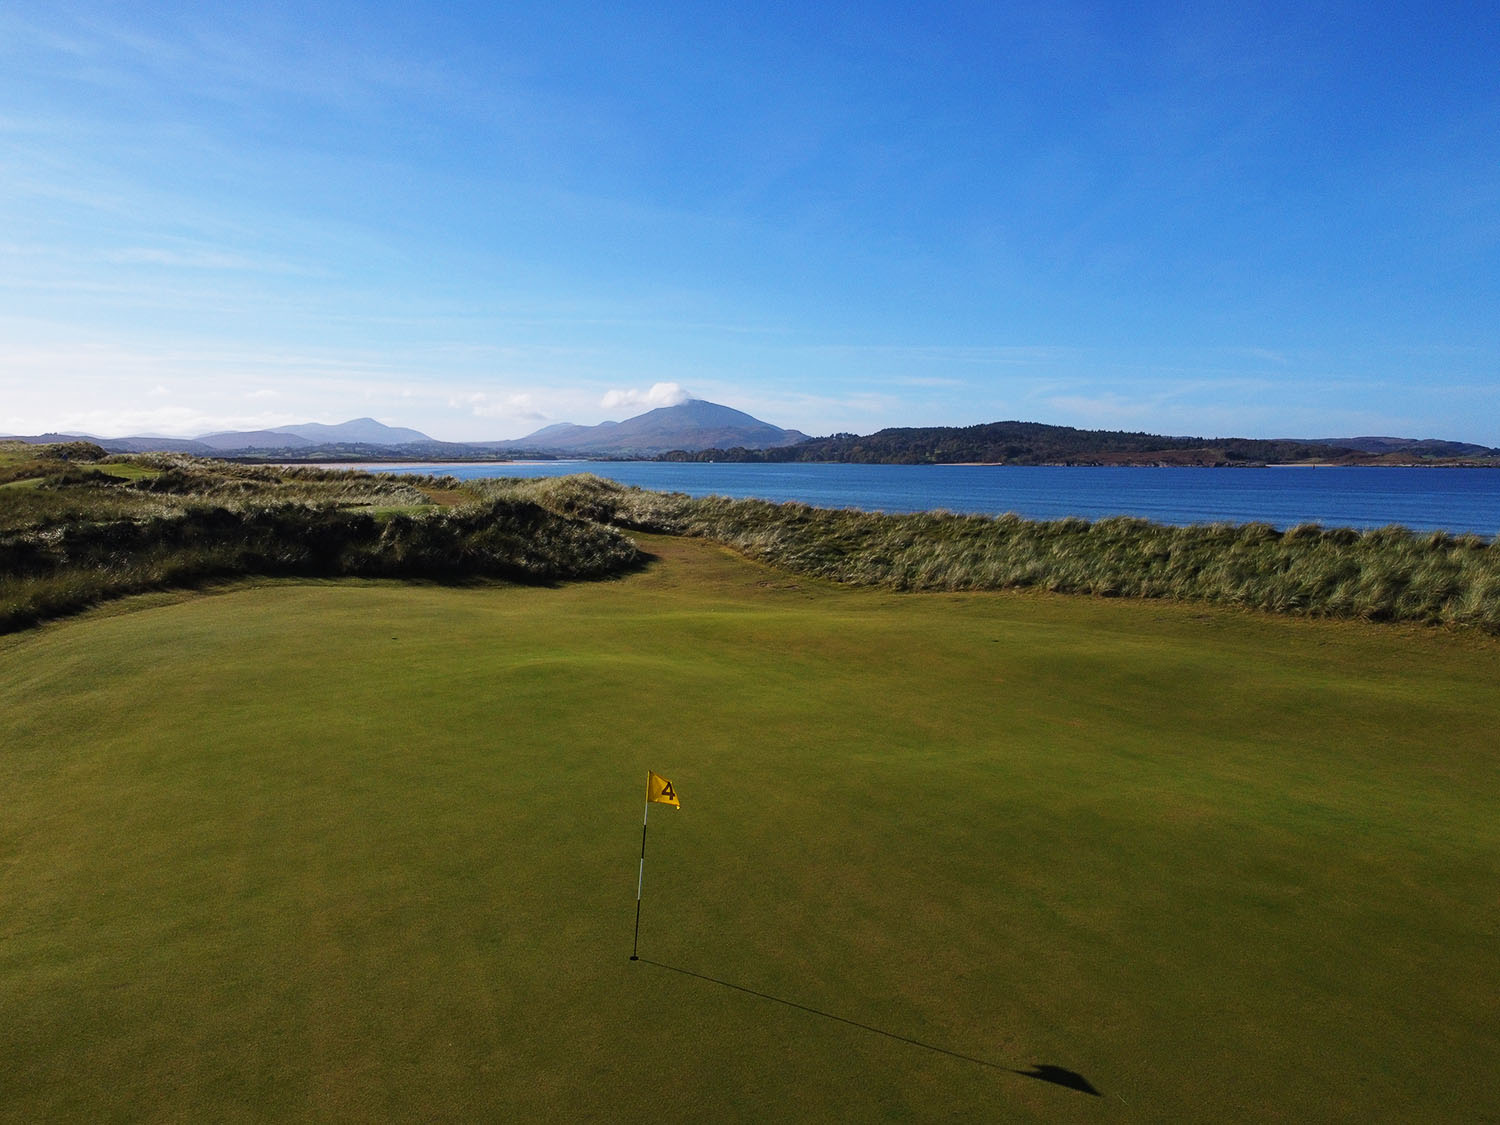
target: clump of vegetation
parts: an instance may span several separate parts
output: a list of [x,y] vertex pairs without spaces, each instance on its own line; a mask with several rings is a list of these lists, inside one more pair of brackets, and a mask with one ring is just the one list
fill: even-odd
[[918,591],[1038,588],[1064,593],[1195,600],[1292,614],[1476,627],[1500,634],[1500,545],[1473,535],[1420,534],[1395,526],[1367,532],[1305,524],[1283,532],[1264,524],[1174,527],[1137,519],[1030,521],[1011,515],[995,518],[937,513],[898,515],[816,509],[800,504],[654,493],[589,476],[540,481],[487,483],[492,494],[526,495],[558,511],[622,527],[712,538],[773,566],[846,583]]
[[241,576],[350,576],[457,581],[488,579],[533,583],[604,577],[638,565],[641,555],[623,534],[595,522],[569,517],[528,500],[463,493],[452,478],[383,476],[308,468],[243,467],[185,457],[130,458],[79,468],[76,455],[53,457],[43,449],[0,450],[0,464],[16,477],[0,488],[0,632],[20,628],[126,594],[194,585]]
[[79,441],[46,445],[36,445],[15,441],[0,442],[0,485],[18,481],[38,479],[64,471],[68,465],[77,462],[87,463],[101,461],[110,455],[95,443]]
[[[357,472],[304,467],[244,466],[178,455],[110,456],[94,445],[100,457],[89,457],[88,442],[44,447],[9,442],[0,448],[0,532],[35,530],[101,520],[167,516],[207,502],[236,509],[247,505],[306,504],[321,508],[366,508],[372,510],[419,510],[434,506],[431,495],[457,488],[459,481],[428,476],[380,476]],[[53,455],[60,448],[66,456]]]

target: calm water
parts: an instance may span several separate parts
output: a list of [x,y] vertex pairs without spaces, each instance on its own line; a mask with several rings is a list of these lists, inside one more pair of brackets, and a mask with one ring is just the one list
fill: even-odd
[[1423,531],[1439,529],[1493,536],[1500,528],[1500,470],[1444,468],[1272,468],[1250,469],[793,464],[777,465],[572,461],[491,465],[392,464],[375,467],[378,471],[437,472],[464,478],[487,476],[556,476],[585,471],[653,490],[807,503],[815,506],[893,512],[935,510],[994,515],[1012,512],[1029,519],[1131,515],[1177,526],[1205,522],[1264,522],[1283,529],[1305,522],[1365,528],[1396,524]]

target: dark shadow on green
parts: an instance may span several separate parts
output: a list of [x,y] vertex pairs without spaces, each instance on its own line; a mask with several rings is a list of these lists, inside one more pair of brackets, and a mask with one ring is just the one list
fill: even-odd
[[1049,1064],[1034,1064],[1030,1070],[1023,1070],[951,1050],[817,1009],[813,1007],[697,972],[643,958],[631,959],[774,1002],[907,1044],[967,1062],[1012,1074],[1035,1079],[1094,1096],[1103,1096],[1084,1076],[1068,1069]]

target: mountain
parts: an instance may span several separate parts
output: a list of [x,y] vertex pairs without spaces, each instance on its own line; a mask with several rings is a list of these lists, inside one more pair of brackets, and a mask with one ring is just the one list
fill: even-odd
[[270,430],[217,432],[198,436],[195,441],[218,451],[265,450],[301,450],[316,446],[353,444],[391,446],[433,441],[427,435],[412,429],[387,426],[371,418],[361,418],[335,425],[312,423],[285,426]]
[[334,425],[311,423],[278,427],[277,432],[296,435],[318,444],[329,443],[354,444],[395,445],[433,441],[430,437],[414,429],[387,426],[373,419],[365,417]]
[[552,424],[512,443],[518,446],[525,445],[532,448],[572,448],[572,443],[588,440],[589,434],[600,440],[609,432],[619,427],[619,422],[607,421],[592,427],[566,423]]
[[779,428],[740,411],[704,400],[692,399],[679,405],[659,408],[621,422],[606,422],[596,426],[552,425],[509,444],[522,448],[593,455],[651,456],[675,450],[694,451],[719,448],[764,449],[787,446],[807,440],[807,436],[798,431]]
[[223,452],[253,449],[307,447],[314,444],[306,439],[286,431],[259,430],[238,432],[219,432],[201,435],[193,441],[197,444],[205,445],[214,450]]

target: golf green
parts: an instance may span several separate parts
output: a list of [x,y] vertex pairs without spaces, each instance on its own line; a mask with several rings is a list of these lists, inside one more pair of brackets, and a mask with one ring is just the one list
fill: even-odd
[[[894,595],[789,578],[701,542],[642,539],[659,560],[629,579],[554,588],[283,582],[140,600],[0,641],[0,1120],[530,1119],[579,1120],[1478,1120],[1500,1118],[1496,886],[1500,886],[1500,641],[1433,631],[1287,619],[1190,606],[1027,595]],[[651,806],[638,962],[630,961],[646,769],[671,778],[683,807]]]

